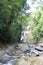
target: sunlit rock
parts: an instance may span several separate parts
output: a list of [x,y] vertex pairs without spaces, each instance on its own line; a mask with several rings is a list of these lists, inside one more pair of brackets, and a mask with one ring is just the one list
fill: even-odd
[[43,56],[41,57],[42,56],[38,57],[23,57],[17,60],[15,64],[16,65],[43,65]]

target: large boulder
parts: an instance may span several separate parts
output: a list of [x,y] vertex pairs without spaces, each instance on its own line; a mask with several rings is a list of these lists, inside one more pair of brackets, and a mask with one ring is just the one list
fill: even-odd
[[30,65],[31,63],[30,59],[29,61],[28,59],[29,58],[27,58],[23,56],[23,57],[17,60],[16,61],[14,65]]
[[11,56],[14,55],[15,55],[15,46],[13,45],[11,46],[9,46],[6,51],[5,53],[6,53]]
[[29,49],[29,48],[27,44],[18,44],[18,49],[22,51],[30,50]]
[[23,57],[17,60],[14,65],[43,65],[43,56],[39,56],[41,57]]
[[4,55],[0,57],[0,62],[4,63],[8,62],[11,58],[12,57],[6,54],[4,54]]
[[38,45],[35,49],[41,52],[43,52],[43,47],[39,46]]

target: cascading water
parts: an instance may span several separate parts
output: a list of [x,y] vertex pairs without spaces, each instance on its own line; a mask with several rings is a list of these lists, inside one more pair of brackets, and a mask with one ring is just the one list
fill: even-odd
[[[34,3],[33,0],[27,0],[26,4],[27,2],[27,5],[31,6],[30,7],[29,11],[28,9],[24,12],[26,13],[30,13],[38,8],[43,5],[43,1],[41,0],[36,0]],[[23,31],[21,35],[21,41],[27,42],[26,41],[26,34],[28,34],[28,31]],[[6,63],[1,65],[14,65],[14,63],[17,58],[12,58]],[[33,52],[34,48],[35,47],[31,48],[30,46],[30,52],[31,50],[30,54]],[[28,27],[27,29],[29,29]],[[25,39],[25,40],[24,41],[24,39]],[[0,62],[0,64],[1,64],[1,63]]]

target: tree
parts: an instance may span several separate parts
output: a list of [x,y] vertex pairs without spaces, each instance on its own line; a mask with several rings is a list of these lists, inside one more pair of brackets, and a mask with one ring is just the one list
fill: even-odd
[[43,35],[43,7],[40,8],[36,10],[37,11],[32,12],[28,18],[28,26],[29,24],[32,28],[31,31],[34,39],[36,43],[40,40],[41,37],[42,39]]
[[[0,0],[0,41],[3,42],[1,41],[5,42],[9,42],[11,39],[10,38],[12,37],[11,32],[11,30],[10,26],[12,25],[13,27],[13,23],[19,28],[18,26],[20,26],[16,24],[18,23],[19,25],[21,22],[20,23],[17,21],[19,16],[21,13],[18,12],[22,12],[21,11],[25,4],[26,0]],[[12,31],[13,33],[16,33],[18,31],[13,31],[15,32]],[[14,28],[15,30],[15,25]],[[18,29],[17,28],[17,30],[18,30]],[[20,30],[19,29],[19,31],[20,31]]]

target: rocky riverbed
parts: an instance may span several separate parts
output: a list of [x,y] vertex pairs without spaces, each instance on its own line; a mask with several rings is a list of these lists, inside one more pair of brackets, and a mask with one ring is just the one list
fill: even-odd
[[17,45],[13,46],[15,45],[10,46],[6,49],[2,51],[1,49],[0,54],[0,65],[27,65],[25,64],[30,65],[38,65],[36,64],[41,65],[43,65],[43,45],[33,45],[23,44],[19,44]]

